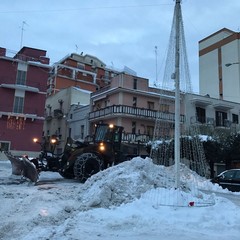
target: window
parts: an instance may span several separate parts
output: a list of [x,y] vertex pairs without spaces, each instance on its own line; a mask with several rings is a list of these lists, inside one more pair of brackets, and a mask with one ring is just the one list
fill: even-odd
[[149,136],[153,136],[154,131],[154,127],[152,126],[147,126],[147,135]]
[[9,151],[10,147],[10,142],[0,142],[0,150],[3,151]]
[[154,102],[147,102],[148,108],[148,109],[153,110],[154,110]]
[[136,134],[136,122],[132,122],[132,134]]
[[165,104],[160,104],[159,109],[161,112],[165,112],[168,113],[169,111],[169,105]]
[[84,70],[85,69],[85,65],[81,63],[78,62],[77,64],[77,68],[80,69]]
[[14,113],[23,113],[24,102],[24,98],[23,97],[19,97],[15,96],[13,110]]
[[80,133],[81,139],[84,139],[84,125],[81,125],[81,128]]
[[58,133],[57,134],[60,140],[62,138],[61,129],[62,128],[58,128]]
[[222,174],[223,178],[226,179],[232,179],[235,173],[235,171],[234,170],[230,170]]
[[205,109],[200,107],[196,107],[196,117],[198,122],[202,123],[206,123],[206,110]]
[[116,74],[115,73],[111,73],[111,76],[112,78],[116,76]]
[[105,100],[104,102],[104,106],[107,107],[109,104],[109,100]]
[[240,123],[239,122],[239,118],[237,114],[232,114],[232,122],[236,124]]
[[136,107],[137,105],[137,97],[133,97],[133,107]]
[[22,85],[26,85],[26,73],[28,72],[25,71],[19,70],[18,69],[17,74],[16,84]]
[[133,79],[133,89],[137,89],[137,79]]
[[226,126],[224,125],[225,121],[226,119],[227,121],[227,113],[226,112],[216,111],[216,126]]
[[106,70],[104,75],[105,79],[109,79],[109,72],[107,71]]
[[97,110],[101,109],[101,104],[99,102],[96,107],[96,111]]
[[238,170],[236,170],[235,175],[235,179],[240,179],[240,171]]

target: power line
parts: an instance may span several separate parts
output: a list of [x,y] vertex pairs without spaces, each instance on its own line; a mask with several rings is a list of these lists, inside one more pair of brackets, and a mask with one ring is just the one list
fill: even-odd
[[155,7],[167,5],[174,5],[169,3],[167,4],[152,4],[134,5],[129,5],[111,6],[91,7],[86,7],[70,9],[48,9],[40,10],[36,9],[28,10],[14,10],[4,11],[0,11],[0,14],[15,13],[34,13],[51,12],[64,12],[68,11],[69,12],[74,11],[91,10],[96,10],[109,9],[113,9],[130,8],[136,8],[151,7]]

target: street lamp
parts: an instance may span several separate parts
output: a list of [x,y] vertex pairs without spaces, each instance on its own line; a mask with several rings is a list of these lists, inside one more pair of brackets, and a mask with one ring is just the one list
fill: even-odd
[[224,65],[227,67],[228,67],[235,64],[240,64],[240,62],[236,62],[232,63],[228,63]]

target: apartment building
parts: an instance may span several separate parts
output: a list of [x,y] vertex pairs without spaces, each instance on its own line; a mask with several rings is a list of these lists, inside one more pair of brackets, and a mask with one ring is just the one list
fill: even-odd
[[240,103],[240,36],[240,32],[235,32],[226,28],[224,28],[199,41],[199,89],[200,95],[209,95],[210,97]]
[[9,151],[16,155],[29,154],[33,155],[39,153],[39,147],[33,144],[32,139],[38,135],[42,135],[42,132],[44,120],[44,110],[46,95],[47,80],[50,69],[49,62],[49,58],[46,57],[46,51],[44,50],[27,47],[23,47],[19,52],[15,53],[4,48],[0,48],[0,142],[2,150]]
[[[79,117],[75,115],[73,116],[72,110],[80,106],[89,106],[90,102],[90,96],[91,92],[86,90],[81,89],[78,87],[69,87],[60,91],[55,94],[50,96],[46,99],[45,108],[45,119],[43,129],[43,137],[46,138],[41,140],[48,141],[49,137],[55,136],[59,138],[59,143],[56,150],[57,153],[62,153],[66,142],[67,137],[73,137],[74,139],[78,138],[83,135],[76,130],[80,128],[79,122],[73,127],[69,126],[69,123],[79,121]],[[80,116],[83,116],[82,111]],[[42,135],[37,137],[41,138]],[[85,132],[86,136],[88,134]]]
[[47,92],[49,96],[54,94],[65,88],[73,86],[93,92],[109,84],[111,78],[117,74],[118,72],[112,69],[107,68],[105,63],[104,63],[96,57],[88,54],[85,55],[73,53],[68,55],[53,65],[48,81],[48,87]]
[[[174,120],[174,92],[161,90],[156,88],[149,87],[149,80],[147,79],[122,73],[112,79],[110,85],[96,92],[91,94],[91,110],[89,114],[89,119],[90,127],[99,122],[113,123],[124,127],[124,140],[134,142],[146,142],[152,139],[154,131],[155,123],[159,110],[163,113],[161,116],[161,120],[167,122],[169,131],[174,131],[170,126],[173,126]],[[174,132],[169,132],[168,135],[172,135]],[[181,114],[183,114],[183,106],[181,109]]]

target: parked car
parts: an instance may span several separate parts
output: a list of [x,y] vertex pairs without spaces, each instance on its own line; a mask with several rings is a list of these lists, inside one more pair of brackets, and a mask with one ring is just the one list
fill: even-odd
[[232,170],[227,170],[223,172],[216,177],[211,180],[211,182],[219,184],[222,188],[226,188],[231,191],[236,192],[236,191],[240,191],[240,169],[230,169]]

